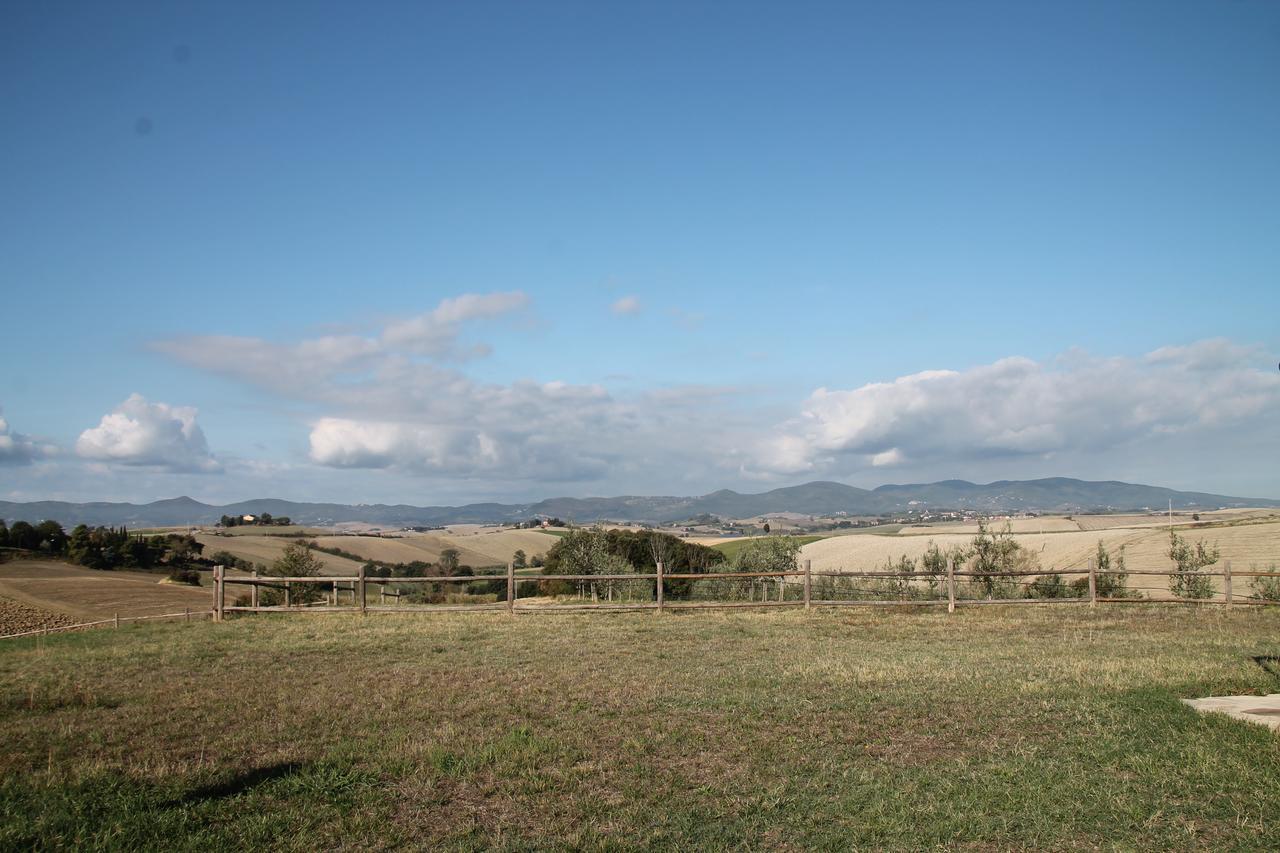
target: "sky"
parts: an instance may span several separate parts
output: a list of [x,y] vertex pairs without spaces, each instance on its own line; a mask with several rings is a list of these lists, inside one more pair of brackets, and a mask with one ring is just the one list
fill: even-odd
[[185,495],[216,503],[252,498],[428,505],[570,496],[755,491],[820,479],[860,485],[1069,476],[1280,498],[1280,4],[1267,0],[998,3],[115,3],[11,2],[0,37],[0,500],[149,500]]

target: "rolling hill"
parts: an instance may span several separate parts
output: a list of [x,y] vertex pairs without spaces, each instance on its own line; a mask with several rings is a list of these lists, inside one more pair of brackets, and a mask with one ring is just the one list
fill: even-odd
[[357,522],[391,526],[508,522],[547,516],[586,522],[601,520],[671,522],[706,513],[726,518],[743,518],[778,512],[793,512],[814,515],[879,515],[919,508],[1065,512],[1159,510],[1172,502],[1175,509],[1212,509],[1228,507],[1276,507],[1280,500],[1236,497],[1112,481],[1085,481],[1068,478],[1049,478],[1029,481],[998,481],[983,485],[956,479],[926,484],[885,485],[869,490],[835,482],[812,482],[751,495],[724,489],[697,497],[629,496],[602,498],[553,498],[530,504],[477,503],[464,506],[358,505],[298,502],[264,497],[216,507],[184,496],[145,504],[118,503],[0,502],[0,517],[10,521],[54,519],[64,524],[169,526],[216,523],[220,516],[267,512],[309,525]]

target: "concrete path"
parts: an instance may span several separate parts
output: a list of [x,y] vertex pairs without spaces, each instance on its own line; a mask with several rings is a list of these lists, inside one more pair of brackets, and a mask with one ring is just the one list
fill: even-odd
[[1181,700],[1200,712],[1220,712],[1237,719],[1264,725],[1276,730],[1280,730],[1280,694],[1271,694],[1264,696],[1228,696]]

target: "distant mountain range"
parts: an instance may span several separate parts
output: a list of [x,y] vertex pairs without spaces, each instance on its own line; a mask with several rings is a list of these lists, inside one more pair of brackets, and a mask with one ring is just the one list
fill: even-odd
[[1235,497],[1111,481],[1083,481],[1064,477],[1024,481],[999,481],[980,485],[957,479],[927,484],[887,485],[868,490],[834,482],[814,482],[748,495],[725,489],[698,497],[553,498],[530,504],[479,503],[462,506],[360,505],[297,502],[268,498],[215,506],[184,497],[138,505],[128,503],[0,502],[0,517],[9,521],[54,519],[67,526],[83,523],[94,525],[169,526],[216,523],[222,515],[269,514],[288,517],[296,523],[315,525],[349,522],[402,526],[428,526],[465,523],[513,522],[538,517],[557,517],[578,522],[606,521],[671,522],[708,514],[729,519],[788,512],[810,515],[879,515],[925,509],[1066,512],[1166,509],[1170,499],[1177,510],[1240,507],[1278,507],[1280,500]]

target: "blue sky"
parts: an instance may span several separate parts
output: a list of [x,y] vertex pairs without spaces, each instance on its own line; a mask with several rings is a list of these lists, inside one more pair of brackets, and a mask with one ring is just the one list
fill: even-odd
[[1161,3],[519,4],[15,4],[0,31],[0,280],[4,309],[0,349],[0,498],[149,499],[172,496],[440,503],[567,494],[698,493],[726,486],[753,491],[818,478],[857,483],[1054,476],[1126,479],[1239,494],[1280,497],[1275,427],[1280,399],[1280,5],[1268,1]]

